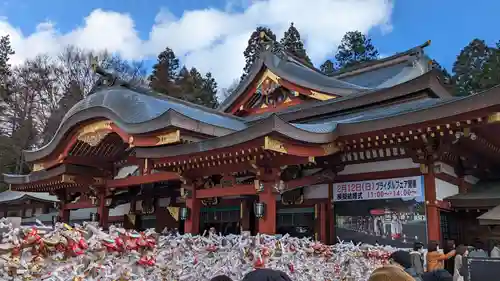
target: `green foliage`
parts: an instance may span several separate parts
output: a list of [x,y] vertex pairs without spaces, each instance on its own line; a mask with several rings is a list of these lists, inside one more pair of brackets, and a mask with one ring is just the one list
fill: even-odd
[[324,74],[328,75],[332,75],[336,70],[335,65],[331,60],[327,59],[320,67],[320,69]]
[[264,32],[271,40],[276,41],[276,35],[272,31],[272,30],[266,27],[259,26],[251,35],[248,41],[248,44],[244,52],[245,62],[245,66],[243,72],[244,72],[240,79],[242,79],[248,75],[252,65],[258,58],[261,47],[261,37],[260,39],[261,32]]
[[487,66],[491,56],[492,52],[483,40],[475,39],[462,49],[453,66],[454,80],[456,83],[456,94],[461,96],[476,93],[486,88],[484,82],[485,74],[487,70]]
[[183,67],[180,72],[176,81],[178,91],[177,98],[184,100],[211,108],[215,108],[218,104],[217,99],[217,84],[211,73],[207,73],[204,77],[196,68],[192,68],[189,70],[185,67]]
[[157,63],[153,67],[152,74],[148,77],[149,85],[154,91],[168,95],[172,95],[176,91],[175,86],[175,80],[177,77],[177,73],[179,69],[179,61],[172,49],[167,48],[158,55]]
[[481,80],[481,84],[484,89],[487,89],[500,84],[500,40],[494,47],[490,47],[490,55],[488,59],[484,68],[483,76]]
[[11,84],[10,78],[11,76],[11,66],[9,63],[10,57],[15,54],[11,46],[10,41],[10,37],[8,35],[0,37],[0,99],[5,100],[10,95],[11,89],[10,90]]
[[336,61],[339,69],[350,67],[356,64],[373,60],[377,60],[379,56],[377,49],[372,45],[371,39],[367,38],[365,35],[358,31],[352,31],[346,33],[343,38],[335,56]]
[[310,66],[314,65],[313,64],[308,56],[299,32],[292,22],[289,28],[285,33],[283,37],[280,41],[280,45],[284,50],[298,58],[303,60],[303,62]]

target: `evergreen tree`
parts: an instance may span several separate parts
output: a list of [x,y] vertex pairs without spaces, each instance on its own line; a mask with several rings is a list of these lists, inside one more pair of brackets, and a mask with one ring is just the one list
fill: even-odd
[[215,108],[218,106],[217,93],[217,84],[215,80],[215,79],[209,71],[205,76],[203,80],[202,88],[203,90],[203,95],[201,100],[201,104],[211,108]]
[[456,84],[456,94],[462,96],[479,92],[487,88],[492,83],[487,79],[489,63],[491,60],[492,54],[492,50],[487,46],[483,40],[474,39],[463,49],[462,49],[453,66],[454,80]]
[[310,59],[307,54],[299,32],[296,28],[292,22],[290,25],[289,29],[285,32],[283,37],[280,41],[280,45],[284,50],[301,59],[310,66],[312,66],[312,63]]
[[320,70],[325,74],[327,75],[331,75],[336,71],[334,63],[330,60],[328,59],[320,66]]
[[15,53],[12,48],[10,42],[10,37],[8,35],[0,37],[0,100],[5,100],[9,96],[11,91],[10,86],[11,82],[10,80],[12,74],[11,67],[9,63],[10,57]]
[[179,61],[172,49],[167,48],[159,54],[157,63],[153,67],[152,73],[149,77],[149,84],[152,89],[157,92],[169,95],[173,95],[175,90],[175,81],[177,73],[179,66]]
[[245,66],[243,72],[244,72],[241,78],[242,79],[248,74],[252,65],[258,58],[260,50],[261,37],[261,32],[265,32],[266,35],[272,40],[276,41],[276,36],[269,28],[265,27],[259,26],[251,35],[248,41],[248,45],[244,52],[245,62]]
[[365,35],[358,31],[352,31],[346,33],[343,38],[338,48],[335,58],[337,62],[339,68],[346,68],[362,62],[370,61],[378,59],[379,54],[369,38],[368,39]]
[[497,42],[495,47],[490,48],[491,53],[486,65],[485,66],[483,76],[481,82],[483,89],[487,89],[500,84],[500,41]]
[[197,104],[205,106],[210,108],[214,108],[218,105],[217,100],[217,84],[211,73],[207,73],[204,78],[201,74],[196,68],[192,68],[189,70],[184,66],[179,73],[177,81],[178,94],[178,98]]

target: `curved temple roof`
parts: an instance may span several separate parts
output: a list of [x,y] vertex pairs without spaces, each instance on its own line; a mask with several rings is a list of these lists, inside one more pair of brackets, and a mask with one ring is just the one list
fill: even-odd
[[232,94],[219,106],[219,110],[226,111],[246,90],[261,72],[263,68],[267,68],[279,77],[303,87],[322,92],[342,96],[346,96],[362,92],[369,92],[375,89],[389,88],[416,78],[428,72],[432,69],[429,62],[431,61],[428,57],[424,55],[423,49],[431,44],[429,40],[427,42],[403,52],[385,58],[356,65],[334,73],[330,76],[326,75],[319,70],[305,64],[288,52],[281,50],[278,56],[269,49],[264,49],[255,63],[253,63],[248,75],[239,84]]
[[239,96],[246,90],[262,71],[264,66],[280,77],[288,81],[307,88],[321,92],[328,93],[335,95],[347,95],[369,89],[365,87],[353,84],[330,77],[314,69],[303,65],[291,56],[284,54],[282,55],[286,58],[282,59],[268,50],[262,52],[258,60],[252,66],[249,73],[229,97],[226,98],[223,103],[219,106],[219,110],[223,111],[228,109]]
[[[59,143],[77,124],[98,118],[111,120],[124,131],[129,134],[142,134],[172,127],[183,129],[188,131],[208,133],[212,138],[200,142],[175,146],[176,153],[192,151],[203,151],[246,141],[264,136],[270,133],[277,133],[289,138],[310,143],[327,143],[333,141],[339,135],[360,133],[364,130],[369,131],[376,128],[363,125],[370,122],[385,123],[381,128],[428,120],[429,114],[416,118],[406,117],[391,123],[385,122],[403,114],[422,111],[432,111],[437,118],[447,111],[434,110],[433,107],[439,107],[462,100],[483,100],[485,95],[490,96],[487,92],[464,98],[448,98],[442,93],[443,99],[433,98],[421,99],[393,106],[377,107],[359,112],[353,112],[351,108],[356,108],[396,97],[407,92],[429,90],[439,93],[442,89],[435,85],[437,82],[430,73],[392,88],[372,91],[370,95],[361,93],[352,96],[319,103],[313,103],[307,108],[297,108],[296,112],[286,112],[264,116],[259,120],[248,118],[241,118],[172,98],[158,95],[144,90],[118,86],[101,89],[79,102],[68,112],[51,142],[37,151],[25,151],[26,161],[34,161],[47,156],[54,151]],[[310,121],[299,123],[291,121],[298,119],[288,116],[295,114],[301,118],[303,114],[313,115],[337,112],[331,117],[320,120],[314,118]],[[494,104],[499,96],[493,96],[487,103]],[[149,154],[157,148],[141,148]],[[459,114],[453,110],[447,112],[448,116]],[[498,91],[498,87],[489,91]]]
[[58,200],[56,196],[49,195],[48,193],[28,192],[21,192],[6,190],[8,191],[1,192],[0,195],[0,203],[6,203],[19,202],[23,200],[31,200],[40,201],[53,202],[57,202]]

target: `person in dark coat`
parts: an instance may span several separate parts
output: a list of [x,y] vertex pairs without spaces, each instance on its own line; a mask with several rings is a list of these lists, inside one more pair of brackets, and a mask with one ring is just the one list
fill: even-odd
[[423,281],[453,281],[453,277],[447,270],[443,269],[439,269],[437,270],[436,270],[424,273],[422,277]]
[[220,275],[218,276],[214,277],[209,281],[234,281],[231,278],[226,275]]
[[395,252],[394,252],[390,255],[389,260],[390,264],[395,266],[399,266],[402,269],[416,281],[422,281],[421,277],[420,276],[412,266],[412,263],[410,253],[406,251],[400,250]]
[[[444,255],[449,253],[453,250],[455,250],[455,242],[452,240],[447,240],[443,248]],[[447,270],[452,276],[454,273],[454,259],[448,259],[444,261],[444,269]]]
[[269,269],[257,269],[246,274],[242,281],[292,281],[289,276],[285,273],[281,271]]

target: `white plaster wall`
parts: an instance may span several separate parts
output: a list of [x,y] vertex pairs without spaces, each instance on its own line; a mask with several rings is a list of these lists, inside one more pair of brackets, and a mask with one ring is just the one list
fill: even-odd
[[366,163],[349,165],[346,166],[343,171],[339,172],[339,175],[359,174],[360,173],[375,172],[388,171],[405,169],[414,168],[418,168],[421,166],[417,163],[414,163],[411,158],[405,158],[401,159]]
[[459,193],[459,188],[458,186],[436,178],[435,180],[436,192],[436,199],[438,200],[442,200],[447,197],[455,195]]
[[454,177],[457,178],[457,176],[455,172],[453,167],[447,164],[442,162],[439,162],[435,164],[437,164],[441,166],[441,173],[443,173]]

